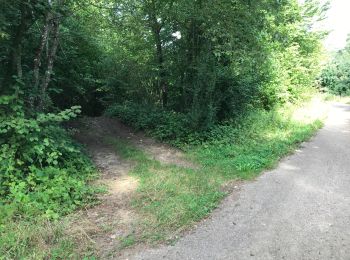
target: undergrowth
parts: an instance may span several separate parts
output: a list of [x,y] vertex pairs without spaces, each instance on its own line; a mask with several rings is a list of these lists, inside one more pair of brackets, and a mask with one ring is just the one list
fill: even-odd
[[165,110],[160,107],[147,105],[143,105],[127,102],[123,104],[116,104],[108,108],[106,112],[106,116],[111,116],[119,118],[122,122],[132,127],[136,130],[140,130],[144,131],[148,134],[157,139],[171,144],[175,146],[180,146],[186,144],[190,144],[192,145],[199,144],[204,140],[207,133],[208,133],[208,129],[199,129],[194,126],[189,115],[169,110]]
[[[178,234],[206,216],[215,208],[226,193],[222,186],[232,181],[253,178],[266,169],[273,167],[281,157],[291,152],[299,143],[309,139],[322,124],[322,101],[315,105],[304,107],[290,106],[269,111],[255,110],[246,113],[235,120],[213,127],[207,132],[184,133],[179,139],[176,135],[176,131],[169,135],[172,125],[177,124],[179,129],[188,127],[174,114],[162,122],[161,116],[148,116],[158,122],[158,126],[148,128],[148,124],[155,126],[156,122],[141,123],[148,133],[163,140],[168,140],[182,149],[189,160],[194,162],[193,168],[162,164],[143,151],[124,140],[114,139],[106,140],[113,145],[120,156],[133,162],[135,166],[130,174],[139,179],[139,186],[133,200],[132,205],[142,217],[136,232],[121,240],[121,248],[130,247],[139,242],[155,243],[161,241],[172,241]],[[63,121],[75,116],[79,111],[79,107],[56,114],[40,114],[34,117],[23,114],[22,104],[15,103],[12,96],[1,100],[1,105],[11,105],[3,109],[0,138],[2,159],[0,166],[2,173],[0,181],[1,188],[0,213],[0,259],[85,259],[93,255],[92,245],[84,235],[69,234],[71,221],[63,216],[75,210],[94,202],[96,189],[89,186],[89,181],[94,175],[95,171],[89,160],[58,124]]]
[[0,259],[65,259],[70,258],[74,248],[74,244],[69,238],[63,235],[64,231],[59,221],[64,216],[80,208],[96,202],[95,194],[99,190],[89,185],[89,181],[96,177],[96,171],[89,159],[81,150],[79,146],[73,142],[66,130],[61,127],[60,123],[75,117],[80,113],[80,107],[74,107],[58,113],[31,113],[27,111],[17,93],[11,96],[0,96]]

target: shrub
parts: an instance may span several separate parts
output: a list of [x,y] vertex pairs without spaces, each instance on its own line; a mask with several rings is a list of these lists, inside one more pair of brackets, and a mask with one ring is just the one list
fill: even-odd
[[243,115],[239,116],[234,120],[232,119],[228,122],[222,122],[224,123],[214,125],[207,129],[199,129],[194,126],[191,121],[192,115],[161,109],[163,108],[147,105],[143,105],[127,102],[122,105],[116,104],[110,107],[105,113],[109,116],[114,116],[120,119],[124,123],[132,127],[136,130],[143,130],[158,140],[165,141],[175,146],[182,148],[189,145],[198,145],[210,140],[215,140],[224,138],[222,135],[227,133],[223,131],[228,123],[231,131],[232,129],[231,125],[239,121],[244,117]]
[[195,135],[191,126],[190,121],[188,116],[184,114],[168,110],[164,110],[156,106],[142,105],[127,102],[121,105],[117,104],[110,107],[106,112],[107,115],[117,117],[123,122],[137,130],[145,130],[147,133],[160,140],[170,142],[174,144],[186,143],[193,139],[191,136]]
[[25,113],[24,105],[18,95],[0,96],[0,199],[3,203],[2,207],[11,204],[17,214],[22,213],[26,215],[45,215],[49,217],[57,217],[61,214],[67,213],[75,209],[84,203],[91,201],[94,192],[92,188],[87,185],[87,181],[93,176],[94,170],[89,160],[72,140],[64,129],[60,127],[60,123],[75,117],[80,113],[80,107],[76,106],[56,114],[50,113],[35,113],[30,116]]

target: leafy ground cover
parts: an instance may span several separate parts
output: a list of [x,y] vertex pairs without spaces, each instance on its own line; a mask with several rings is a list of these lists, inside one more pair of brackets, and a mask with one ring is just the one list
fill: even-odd
[[96,202],[97,188],[91,186],[89,182],[96,177],[96,170],[89,159],[82,151],[80,146],[74,142],[66,130],[61,127],[60,123],[75,117],[80,113],[80,107],[73,107],[59,113],[40,113],[33,115],[25,112],[24,105],[16,94],[11,96],[0,96],[0,259],[54,259],[58,256],[62,259],[67,259],[74,250],[74,244],[69,237],[63,235],[66,225],[62,221],[62,217],[78,209]]

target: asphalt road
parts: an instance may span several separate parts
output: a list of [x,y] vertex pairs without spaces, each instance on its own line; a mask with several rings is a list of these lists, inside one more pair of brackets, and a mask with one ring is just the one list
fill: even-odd
[[173,246],[167,246],[142,252],[130,259],[199,259],[265,259],[350,259],[350,106],[339,104],[334,104],[324,128],[309,142],[303,144],[301,148],[292,155],[282,160],[276,169],[265,173],[255,181],[244,184],[239,192],[228,197],[209,219],[200,224],[194,231],[182,238]]

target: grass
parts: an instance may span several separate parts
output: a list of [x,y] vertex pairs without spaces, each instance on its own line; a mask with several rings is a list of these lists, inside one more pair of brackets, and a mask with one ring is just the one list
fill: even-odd
[[350,104],[350,97],[349,95],[341,96],[328,93],[323,96],[325,96],[325,100],[334,102],[338,102],[348,104]]
[[[173,238],[180,232],[207,216],[219,203],[226,194],[221,187],[232,180],[252,179],[264,170],[274,167],[282,156],[289,154],[302,142],[309,139],[322,125],[322,119],[325,113],[323,103],[319,101],[310,104],[306,107],[286,107],[272,111],[255,111],[245,115],[244,119],[218,127],[211,132],[211,136],[207,142],[197,146],[187,147],[185,152],[188,158],[196,162],[200,167],[194,169],[181,167],[174,165],[164,165],[153,159],[147,154],[125,141],[116,139],[108,141],[114,145],[116,150],[124,159],[134,161],[135,167],[130,174],[139,179],[140,183],[132,205],[143,215],[143,221],[140,225],[142,232],[133,236],[132,243],[165,241]],[[128,240],[124,242],[129,246]]]
[[[113,144],[118,154],[126,160],[132,161],[135,166],[130,174],[139,179],[139,186],[133,201],[132,205],[142,217],[136,232],[122,239],[120,249],[131,247],[140,242],[156,243],[164,241],[173,242],[180,233],[208,215],[219,203],[226,194],[223,188],[225,184],[238,180],[252,179],[265,170],[274,167],[281,157],[290,153],[302,142],[309,139],[322,125],[322,119],[325,113],[322,101],[317,101],[303,107],[286,107],[267,112],[263,111],[254,111],[244,115],[241,119],[215,128],[208,134],[209,140],[201,145],[184,147],[184,153],[199,167],[191,168],[180,167],[175,165],[164,165],[124,140],[114,139],[108,141]],[[73,234],[69,232],[73,221],[66,217],[56,221],[49,221],[42,218],[19,218],[15,221],[4,222],[0,220],[0,259],[93,259],[93,244],[86,234],[77,232]],[[0,211],[0,216],[5,214]]]
[[130,174],[138,178],[140,182],[136,197],[133,202],[133,206],[139,210],[143,216],[144,222],[140,223],[144,232],[136,239],[141,240],[154,241],[165,240],[168,236],[170,232],[177,232],[187,227],[192,223],[199,220],[204,216],[208,214],[213,207],[215,207],[216,203],[224,194],[216,189],[217,185],[213,185],[207,178],[200,178],[201,173],[197,170],[181,167],[174,165],[164,165],[153,159],[147,154],[123,140],[114,139],[110,141],[123,159],[130,160],[136,163],[136,165]]
[[[50,221],[43,219],[35,218],[37,219],[23,219],[15,222],[13,221],[8,222],[0,227],[0,260],[21,259],[31,260],[44,259],[60,260],[67,259],[83,259],[89,257],[93,252],[93,248],[90,242],[83,234],[68,234],[66,229],[69,229],[69,220],[65,218],[58,221]],[[83,249],[80,251],[77,249]]]
[[[55,214],[53,218],[49,217],[46,210],[38,210],[29,202],[23,199],[23,201],[10,203],[5,203],[0,200],[0,260],[24,259],[28,260],[47,259],[57,260],[62,259],[94,259],[90,257],[94,251],[94,244],[84,230],[79,230],[75,229],[77,220],[75,214],[67,215],[64,213],[74,213],[73,209],[66,210],[64,203],[58,204],[47,199],[47,206],[53,205],[52,208],[57,212],[63,213],[61,215]],[[74,210],[95,205],[98,201],[94,198],[93,200],[81,200],[81,207]],[[102,192],[101,188],[86,183],[87,187],[95,192]],[[59,190],[60,194],[71,196],[66,190]],[[60,188],[60,185],[55,185],[52,181],[52,187]],[[82,182],[74,182],[74,185],[82,185]],[[46,187],[46,193],[50,192],[50,187]],[[90,196],[90,194],[84,194],[85,198]]]
[[121,243],[120,248],[121,249],[127,248],[132,246],[136,243],[134,235],[129,235],[121,239]]

